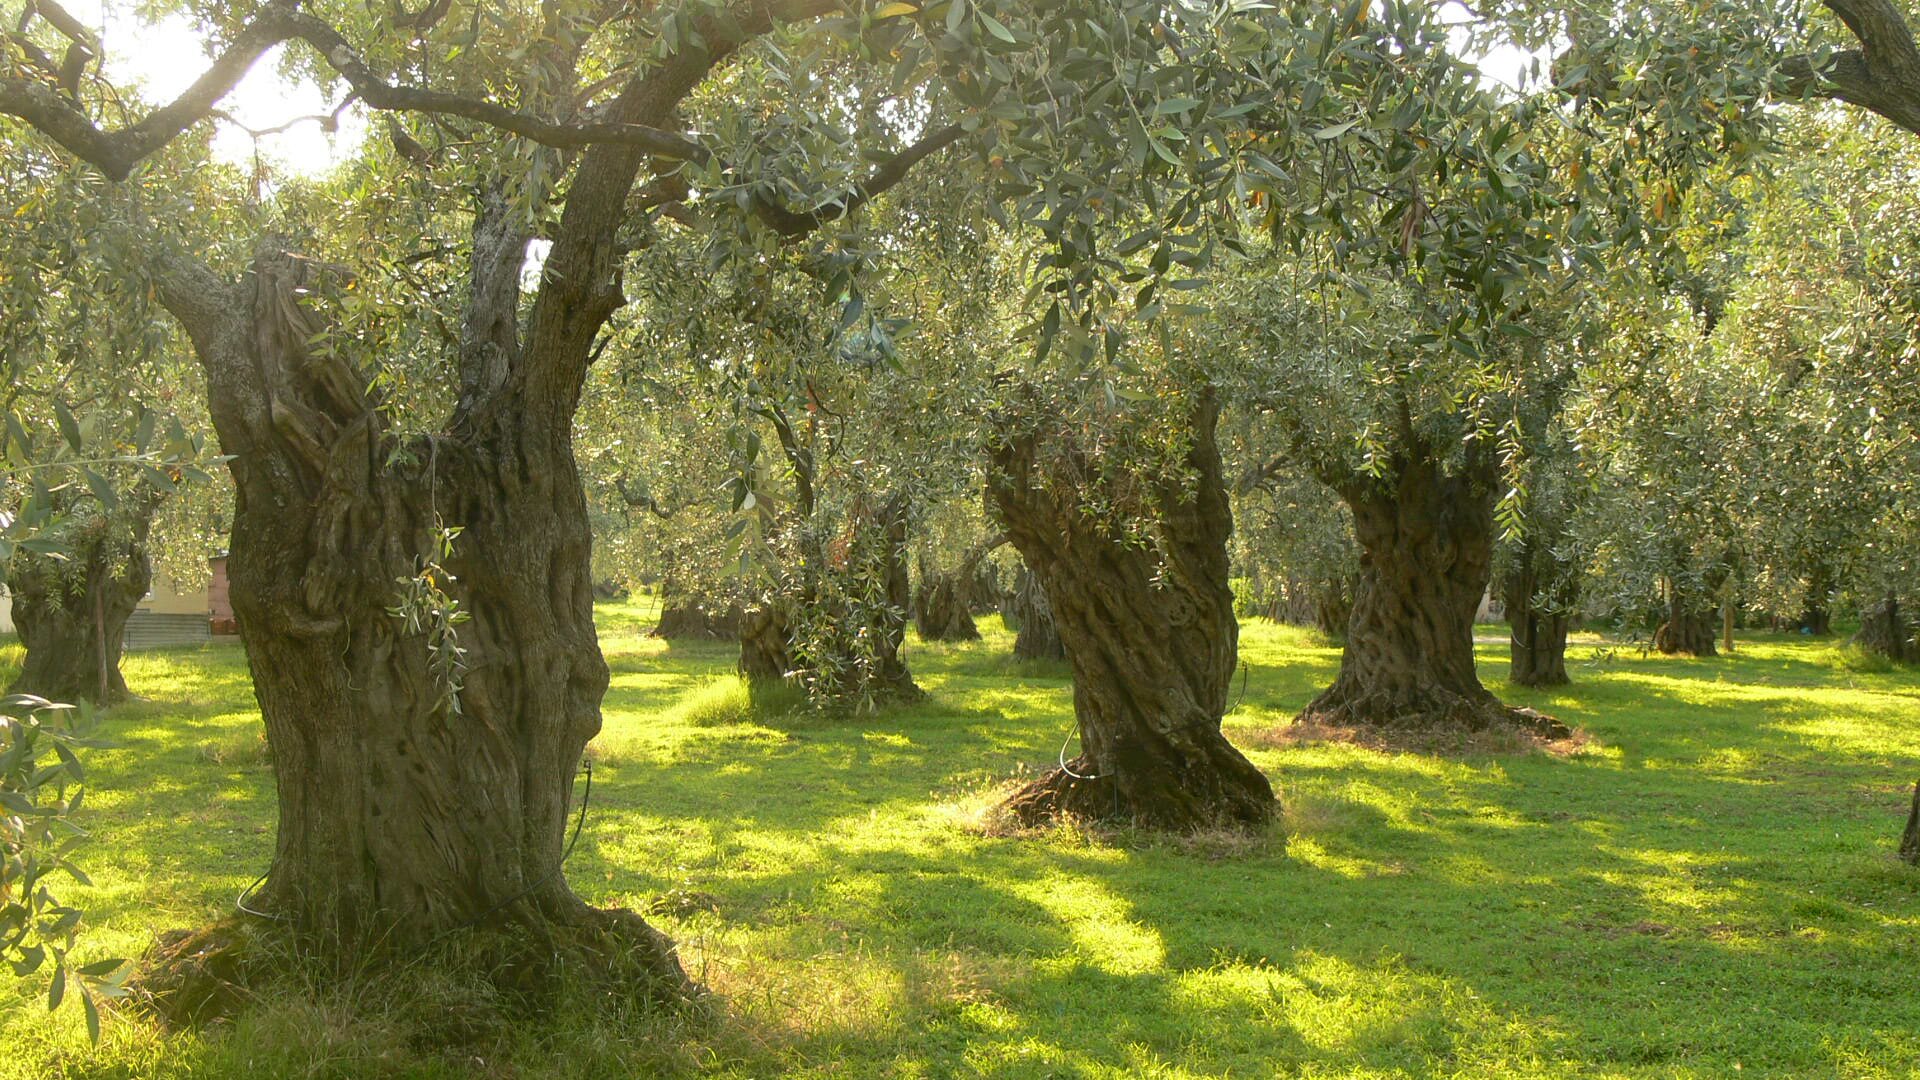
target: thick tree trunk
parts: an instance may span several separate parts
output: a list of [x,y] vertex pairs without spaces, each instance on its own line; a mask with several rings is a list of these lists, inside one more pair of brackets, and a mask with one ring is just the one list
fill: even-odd
[[1220,726],[1237,657],[1237,628],[1229,585],[1227,545],[1232,523],[1214,434],[1219,409],[1209,393],[1198,411],[1188,464],[1197,476],[1198,492],[1184,491],[1179,478],[1156,480],[1153,497],[1155,550],[1129,543],[1084,512],[1081,489],[1055,490],[1045,471],[1069,458],[1081,478],[1097,471],[1070,446],[1044,445],[1032,431],[1015,435],[994,449],[989,499],[1013,543],[1044,589],[1074,673],[1074,702],[1081,754],[1016,793],[1004,804],[1019,821],[1031,824],[1071,815],[1173,830],[1266,824],[1276,812],[1276,800],[1266,777],[1223,737]]
[[1059,634],[1045,590],[1038,576],[1023,564],[1014,589],[1006,597],[1002,610],[1005,621],[1017,631],[1012,655],[1021,660],[1063,661],[1067,659],[1066,649]]
[[1303,710],[1300,719],[1329,725],[1429,731],[1472,731],[1509,724],[1553,736],[1567,729],[1537,713],[1505,707],[1477,678],[1473,649],[1473,622],[1491,577],[1494,496],[1481,478],[1444,474],[1433,454],[1421,451],[1410,454],[1388,478],[1349,477],[1339,489],[1352,512],[1356,537],[1362,549],[1361,568],[1339,674],[1334,683]]
[[1710,608],[1703,608],[1694,603],[1692,597],[1675,588],[1670,595],[1665,621],[1655,630],[1653,645],[1656,650],[1667,655],[1689,655],[1699,657],[1712,657],[1717,655],[1714,611]]
[[58,560],[21,551],[8,569],[14,625],[25,650],[22,670],[7,692],[36,695],[55,702],[111,705],[131,697],[120,667],[126,623],[151,586],[152,575],[148,539],[159,499],[148,491],[128,497],[121,513],[101,513],[89,527],[79,531],[79,549]]
[[1312,625],[1326,636],[1337,640],[1343,638],[1351,621],[1354,598],[1354,592],[1345,578],[1338,578],[1315,585],[1311,591]]
[[[458,930],[515,923],[544,935],[560,925],[615,938],[660,992],[681,993],[688,985],[669,943],[632,913],[595,911],[573,896],[562,873],[571,801],[584,747],[597,732],[608,674],[594,634],[588,514],[571,447],[572,386],[522,372],[521,398],[467,397],[449,432],[396,447],[361,376],[336,355],[306,351],[317,328],[298,300],[316,280],[310,263],[268,251],[234,298],[250,315],[226,320],[195,308],[223,291],[215,282],[169,300],[194,334],[209,373],[214,418],[237,490],[230,559],[231,596],[271,747],[280,816],[270,873],[250,904],[342,964],[359,963],[370,950],[415,950]],[[508,242],[495,270],[517,276],[521,250]],[[440,546],[443,526],[462,529],[447,556]],[[471,621],[448,623],[454,601]],[[512,322],[512,304],[491,315]]]
[[1899,662],[1920,662],[1920,646],[1915,643],[1915,632],[1897,596],[1889,594],[1882,601],[1862,612],[1862,626],[1853,640],[1858,647]]
[[741,674],[750,680],[769,682],[785,680],[796,670],[791,650],[789,623],[782,603],[776,598],[768,598],[745,610],[739,625],[741,652],[738,666]]
[[977,641],[981,636],[972,616],[968,580],[953,572],[934,570],[929,567],[922,570],[921,588],[915,602],[915,625],[923,641]]
[[1529,538],[1523,545],[1506,583],[1505,597],[1506,617],[1510,627],[1510,681],[1516,685],[1539,687],[1565,685],[1570,682],[1565,661],[1569,624],[1564,604],[1541,603],[1540,588],[1534,569],[1537,552],[1532,549],[1533,540]]

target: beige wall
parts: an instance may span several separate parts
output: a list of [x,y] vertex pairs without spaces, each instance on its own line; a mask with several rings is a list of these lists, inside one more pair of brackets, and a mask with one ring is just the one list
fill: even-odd
[[138,609],[161,614],[207,614],[209,606],[206,588],[199,588],[188,591],[179,584],[162,575],[156,575],[148,596],[138,604]]

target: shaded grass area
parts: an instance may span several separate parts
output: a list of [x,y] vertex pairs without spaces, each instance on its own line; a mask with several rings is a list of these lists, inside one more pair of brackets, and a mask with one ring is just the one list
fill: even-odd
[[[785,698],[755,700],[733,677],[730,646],[652,641],[636,605],[603,604],[602,627],[612,674],[589,821],[568,876],[589,900],[644,909],[680,942],[686,964],[722,996],[715,1018],[700,1023],[559,1013],[478,1048],[434,1045],[432,1008],[395,1008],[376,1023],[327,1003],[269,1002],[234,1027],[168,1037],[132,1020],[111,1023],[102,1048],[87,1049],[76,1011],[47,1021],[36,1002],[5,996],[0,1076],[624,1076],[671,1072],[734,1076],[1068,1076],[1902,1077],[1920,1074],[1920,875],[1890,855],[1920,761],[1920,672],[1861,671],[1829,646],[1784,636],[1749,639],[1730,659],[1666,660],[1583,640],[1572,652],[1575,686],[1542,694],[1504,686],[1504,647],[1481,646],[1482,675],[1502,695],[1583,726],[1594,740],[1571,758],[1538,754],[1453,760],[1333,744],[1288,745],[1271,735],[1334,674],[1338,651],[1297,630],[1249,622],[1228,733],[1275,779],[1288,810],[1271,835],[1253,840],[988,834],[975,826],[998,789],[1054,759],[1072,723],[1067,670],[1007,661],[1012,638],[990,617],[977,645],[915,645],[910,656],[928,703],[851,719],[814,716]],[[271,848],[272,786],[242,657],[236,649],[141,654],[128,660],[128,681],[149,700],[115,710],[102,727],[120,746],[92,757],[90,888],[69,890],[90,913],[87,955],[133,954],[164,930],[213,920],[264,866]]]

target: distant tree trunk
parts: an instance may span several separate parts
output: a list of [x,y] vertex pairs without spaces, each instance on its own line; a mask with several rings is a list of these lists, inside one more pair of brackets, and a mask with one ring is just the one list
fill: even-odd
[[1564,605],[1541,603],[1540,587],[1535,570],[1538,553],[1533,546],[1537,541],[1530,537],[1525,540],[1506,583],[1505,596],[1506,617],[1510,627],[1510,681],[1516,685],[1538,687],[1566,685],[1570,682],[1565,660],[1570,620]]
[[1047,472],[1069,460],[1075,477],[1093,476],[1098,468],[1071,446],[1044,443],[1032,430],[1013,434],[993,449],[989,497],[1012,542],[1043,587],[1074,672],[1074,700],[1082,753],[1012,795],[1005,806],[1020,821],[1031,824],[1071,815],[1180,831],[1218,825],[1260,826],[1272,819],[1277,805],[1267,778],[1223,737],[1220,727],[1236,662],[1237,627],[1229,583],[1227,544],[1232,524],[1215,436],[1219,407],[1209,392],[1196,411],[1193,445],[1186,462],[1197,477],[1197,492],[1184,491],[1180,477],[1156,478],[1153,496],[1155,550],[1130,543],[1084,511],[1084,490],[1051,488]]
[[1853,640],[1856,645],[1863,649],[1899,662],[1920,662],[1920,647],[1915,644],[1915,631],[1896,595],[1889,593],[1881,602],[1863,611],[1861,627]]
[[739,638],[744,614],[739,601],[719,602],[707,597],[663,591],[661,612],[654,628],[649,632],[650,636],[671,640],[730,640]]
[[905,700],[915,700],[925,695],[914,682],[905,657],[905,635],[911,611],[911,587],[907,561],[909,500],[902,491],[872,507],[865,521],[856,522],[855,528],[866,530],[870,538],[880,545],[878,562],[883,569],[886,597],[884,609],[870,613],[876,645],[876,660],[871,677],[875,686],[884,695]]
[[16,554],[8,573],[14,625],[26,652],[21,671],[8,692],[34,695],[56,702],[114,704],[131,696],[120,669],[126,623],[152,584],[148,539],[160,499],[147,490],[127,497],[117,511],[101,511],[62,560],[23,551]]
[[1805,634],[1824,637],[1832,634],[1831,612],[1830,608],[1833,589],[1832,574],[1823,567],[1818,567],[1808,575],[1807,589],[1798,621],[1798,630]]
[[1067,659],[1066,649],[1056,626],[1047,595],[1038,576],[1023,564],[1014,588],[1007,596],[1003,605],[1003,617],[1017,631],[1012,653],[1017,659],[1063,661]]
[[914,607],[916,626],[923,640],[932,641],[978,640],[980,635],[972,617],[973,591],[981,561],[994,549],[1006,542],[1004,534],[991,537],[967,550],[954,571],[940,571],[923,557],[921,561],[921,588]]
[[1736,606],[1732,592],[1730,587],[1722,599],[1721,608],[1722,634],[1724,652],[1730,655],[1735,654]]
[[779,599],[769,599],[745,609],[738,627],[741,649],[739,668],[741,674],[752,681],[779,681],[788,678],[796,669],[791,650],[789,621]]
[[1436,454],[1417,445],[1386,478],[1343,477],[1337,488],[1350,509],[1361,550],[1361,571],[1338,677],[1302,713],[1300,719],[1342,726],[1431,730],[1478,730],[1497,725],[1515,725],[1557,736],[1567,729],[1530,711],[1509,709],[1481,684],[1475,670],[1472,628],[1491,576],[1494,495],[1485,477],[1443,473]]
[[1311,590],[1312,624],[1323,635],[1336,641],[1344,638],[1351,620],[1354,606],[1354,590],[1349,578],[1337,577],[1319,583]]
[[1670,586],[1666,618],[1654,633],[1653,647],[1665,655],[1687,655],[1699,657],[1716,657],[1714,614],[1712,608],[1700,606],[1696,598],[1677,586]]
[[1916,782],[1909,815],[1899,846],[1899,857],[1908,864],[1920,865],[1920,782]]
[[[905,633],[911,601],[906,556],[908,503],[904,493],[854,510],[832,552],[811,547],[775,590],[745,612],[741,625],[741,673],[752,680],[796,679],[825,699],[886,698],[911,701],[924,696],[912,677],[905,658]],[[876,575],[881,586],[878,597],[848,597],[842,587],[866,574]],[[815,545],[818,541],[802,537],[802,544]],[[840,575],[839,583],[825,575]]]

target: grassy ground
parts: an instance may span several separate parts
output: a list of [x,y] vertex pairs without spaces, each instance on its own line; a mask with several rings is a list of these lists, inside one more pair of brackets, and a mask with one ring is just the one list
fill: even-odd
[[[724,997],[716,1019],[695,1025],[547,1018],[481,1048],[435,1045],[431,1011],[349,1023],[339,1006],[270,1002],[235,1027],[169,1037],[133,1020],[112,1021],[100,1049],[87,1048],[75,1009],[49,1020],[27,996],[0,996],[0,1076],[634,1076],[667,1069],[744,1076],[1041,1076],[1906,1077],[1920,1074],[1920,874],[1891,858],[1908,787],[1920,773],[1920,673],[1854,672],[1830,646],[1783,638],[1747,640],[1735,658],[1689,662],[1577,647],[1574,688],[1540,695],[1503,686],[1504,649],[1482,645],[1483,676],[1504,695],[1582,725],[1594,741],[1573,756],[1434,757],[1288,742],[1276,730],[1334,671],[1338,655],[1301,632],[1257,622],[1246,627],[1247,690],[1227,726],[1285,796],[1285,822],[1258,842],[986,835],[973,826],[996,786],[1054,759],[1071,721],[1065,670],[1012,666],[996,620],[978,646],[915,646],[911,659],[931,701],[911,709],[840,721],[757,713],[730,675],[730,649],[647,640],[644,612],[609,604],[601,621],[613,674],[587,830],[568,868],[575,888],[597,903],[645,907],[667,897],[655,920],[681,942],[687,965]],[[103,724],[120,748],[93,755],[88,863],[98,885],[73,894],[90,913],[89,955],[137,953],[162,930],[213,920],[265,864],[271,845],[272,789],[240,652],[212,648],[132,657],[128,679],[149,701],[117,710]]]

